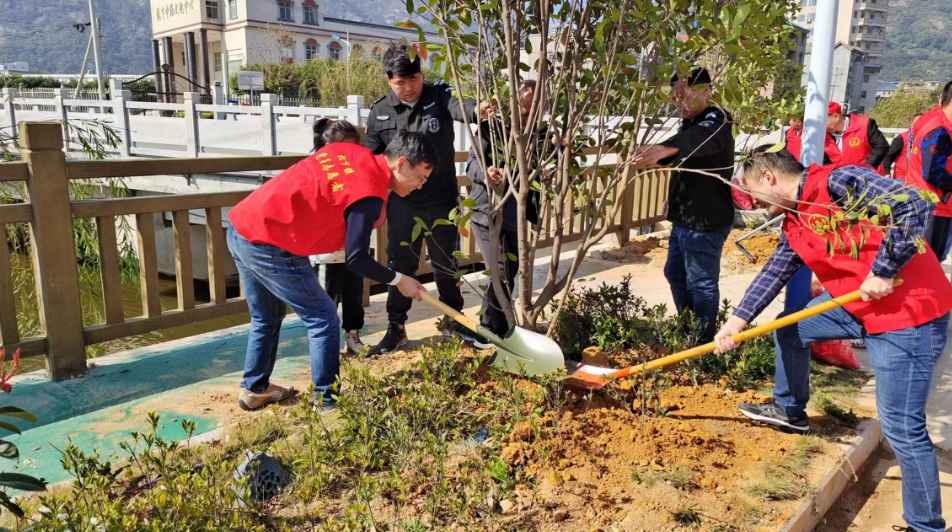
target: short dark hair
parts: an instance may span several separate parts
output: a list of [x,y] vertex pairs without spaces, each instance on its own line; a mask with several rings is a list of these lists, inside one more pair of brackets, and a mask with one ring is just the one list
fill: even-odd
[[[686,77],[686,85],[692,88],[697,85],[711,85],[712,79],[707,69],[702,67],[695,67],[685,75]],[[670,80],[670,84],[672,87],[681,79],[675,71]]]
[[949,81],[944,87],[941,93],[940,100],[940,104],[943,108],[949,105],[952,101],[952,81]]
[[383,56],[383,66],[386,73],[387,77],[392,79],[395,76],[406,78],[412,78],[417,74],[422,72],[421,63],[419,55],[415,56],[413,61],[410,61],[410,46],[406,43],[392,44]]
[[742,180],[750,179],[759,183],[763,178],[763,170],[768,169],[782,175],[800,176],[804,172],[804,167],[786,148],[778,151],[768,151],[775,147],[771,144],[765,144],[755,148],[748,159],[742,164]]
[[328,144],[352,140],[359,143],[360,136],[355,126],[345,120],[334,120],[326,117],[318,120],[314,123],[313,130],[313,151],[316,151]]
[[439,163],[439,153],[434,143],[424,133],[420,132],[402,131],[391,141],[384,152],[385,157],[391,162],[401,157],[405,157],[410,164],[414,166],[424,163],[427,163],[435,168]]

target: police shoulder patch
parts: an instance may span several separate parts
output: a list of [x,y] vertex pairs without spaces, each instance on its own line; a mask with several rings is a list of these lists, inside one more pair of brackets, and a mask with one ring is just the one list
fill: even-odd
[[384,95],[376,100],[371,104],[371,108],[382,101],[383,100],[388,96],[386,95]]
[[387,115],[379,115],[375,117],[377,118],[375,119],[382,121],[389,120],[391,116]]
[[709,127],[715,123],[714,121],[710,120],[707,120],[700,122],[698,125],[702,127]]

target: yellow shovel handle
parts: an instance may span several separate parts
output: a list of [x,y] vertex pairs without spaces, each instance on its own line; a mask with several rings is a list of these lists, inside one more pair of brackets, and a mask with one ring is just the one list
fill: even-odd
[[424,302],[435,308],[447,316],[452,318],[465,327],[475,332],[479,329],[477,323],[467,317],[462,313],[445,304],[428,292],[422,290],[420,293],[423,303]]
[[[730,337],[738,343],[773,331],[793,324],[808,318],[859,300],[861,299],[861,292],[857,290],[833,299],[736,334]],[[634,373],[670,365],[715,351],[717,343],[711,342],[640,365],[622,369],[610,374],[609,377],[621,378]],[[903,284],[903,279],[896,277],[894,281],[894,288]]]

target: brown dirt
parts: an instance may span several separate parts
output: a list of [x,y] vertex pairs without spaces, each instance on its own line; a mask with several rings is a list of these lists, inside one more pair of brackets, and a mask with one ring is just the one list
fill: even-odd
[[[756,258],[752,262],[735,245],[736,240],[748,232],[747,229],[738,229],[731,232],[723,247],[721,276],[758,272],[776,248],[780,234],[762,233],[743,241],[742,245]],[[662,268],[667,258],[668,239],[654,236],[634,237],[630,243],[620,248],[592,252],[591,256],[596,259],[628,264],[644,264],[654,267]]]

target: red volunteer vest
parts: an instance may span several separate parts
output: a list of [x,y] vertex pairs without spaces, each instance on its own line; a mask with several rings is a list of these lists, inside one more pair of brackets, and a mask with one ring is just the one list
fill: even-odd
[[802,137],[803,131],[800,129],[789,128],[786,133],[786,144],[785,148],[798,160],[800,161],[802,145]]
[[[869,118],[861,116],[850,114],[849,126],[844,131],[842,135],[842,150],[831,135],[827,134],[826,138],[825,151],[830,157],[833,166],[864,165],[872,150],[868,140],[868,132]],[[885,171],[881,168],[876,170],[883,176]]]
[[897,179],[906,180],[908,164],[908,155],[912,142],[912,127],[901,134],[903,141],[903,148],[899,156],[895,161],[892,176]]
[[[837,297],[858,289],[869,273],[873,262],[884,239],[881,231],[865,221],[860,223],[869,227],[869,235],[859,252],[858,260],[850,257],[849,246],[844,254],[835,246],[835,253],[831,258],[827,244],[833,242],[832,232],[818,235],[814,228],[829,227],[831,212],[841,211],[833,203],[828,191],[828,178],[835,167],[811,165],[796,211],[801,213],[788,212],[783,223],[783,231],[792,248],[830,294]],[[866,330],[873,334],[898,330],[923,324],[945,315],[952,307],[952,287],[933,251],[929,248],[925,254],[917,253],[899,273],[905,283],[885,298],[868,302],[859,301],[846,305],[845,309],[862,321]],[[857,225],[850,229],[843,226],[837,230],[841,239],[850,242],[849,235],[859,245],[861,228]]]
[[[939,188],[926,182],[922,175],[922,157],[920,143],[929,133],[940,127],[944,127],[952,133],[952,125],[939,106],[918,119],[913,126],[911,135],[912,145],[908,151],[908,164],[906,178],[907,183],[921,189],[931,191],[941,198],[943,193]],[[952,217],[952,205],[940,201],[936,205],[935,216]]]
[[305,256],[336,252],[344,247],[346,236],[344,210],[354,202],[367,197],[377,197],[384,200],[384,207],[375,227],[381,227],[385,218],[390,172],[384,156],[375,156],[366,148],[352,143],[333,143],[289,168],[257,189],[232,209],[228,215],[234,228],[250,242],[270,244],[299,256]]

